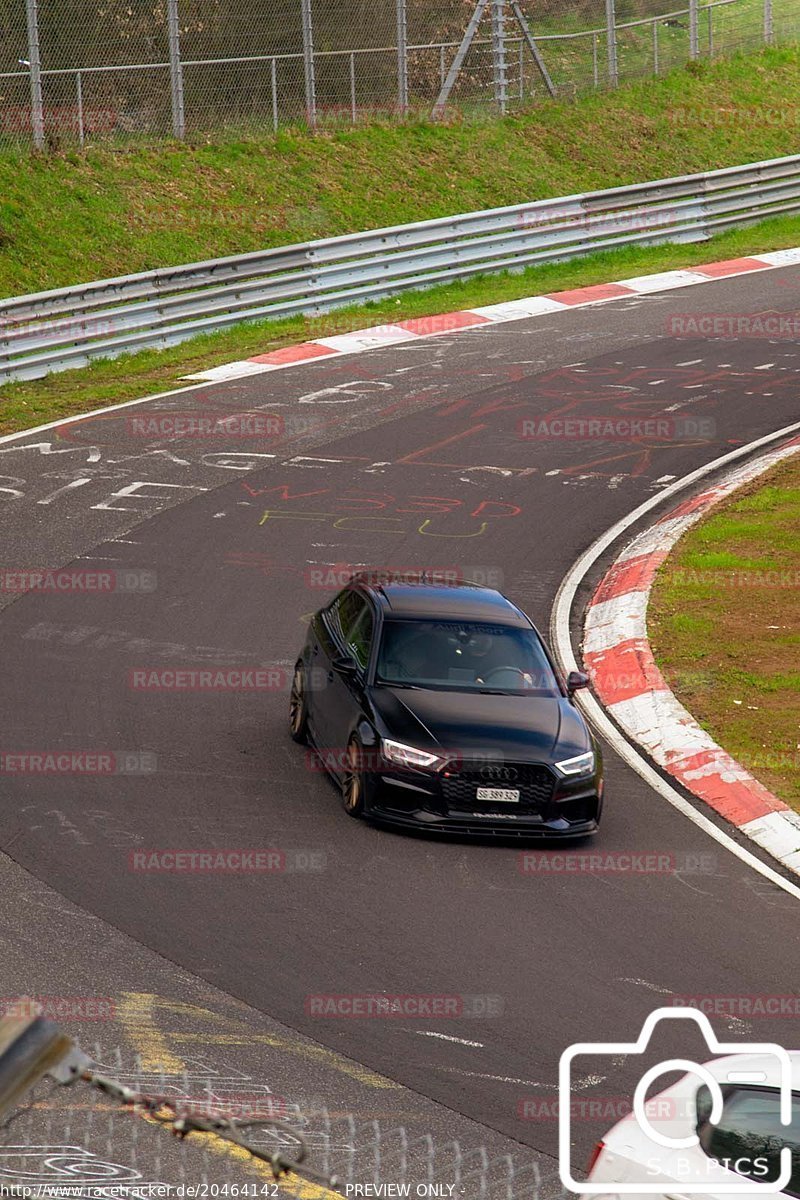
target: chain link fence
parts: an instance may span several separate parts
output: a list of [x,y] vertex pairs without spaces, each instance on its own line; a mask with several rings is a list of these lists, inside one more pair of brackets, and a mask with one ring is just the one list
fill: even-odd
[[800,0],[268,0],[74,0],[0,0],[0,143],[48,148],[135,135],[184,137],[226,130],[243,133],[298,124],[318,128],[411,118],[465,118],[511,111],[552,96],[567,98],[629,80],[661,74],[694,59],[717,57],[797,38]]
[[82,1196],[87,1200],[153,1200],[153,1196],[262,1196],[288,1200],[334,1200],[335,1196],[390,1185],[418,1196],[455,1196],[460,1200],[563,1200],[563,1189],[550,1163],[544,1176],[530,1152],[490,1155],[485,1148],[468,1149],[455,1139],[436,1141],[430,1134],[411,1135],[403,1128],[330,1112],[326,1107],[295,1104],[251,1083],[243,1092],[240,1078],[187,1069],[177,1073],[96,1045],[89,1055],[42,1015],[38,1005],[23,1000],[18,1003],[19,1013],[0,1019],[0,1192],[21,1198]]

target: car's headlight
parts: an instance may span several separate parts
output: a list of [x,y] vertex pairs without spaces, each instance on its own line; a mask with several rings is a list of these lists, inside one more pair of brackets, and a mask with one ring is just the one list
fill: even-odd
[[388,761],[401,766],[423,768],[431,768],[442,764],[445,760],[439,756],[399,742],[387,739],[382,739],[382,751],[384,756]]
[[564,776],[575,777],[593,774],[595,767],[595,755],[593,751],[589,751],[578,756],[556,763],[555,766]]

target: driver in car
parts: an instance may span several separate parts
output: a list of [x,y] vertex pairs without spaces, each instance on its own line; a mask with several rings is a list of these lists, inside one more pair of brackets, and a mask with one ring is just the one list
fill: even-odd
[[[496,639],[487,633],[479,633],[471,636],[456,652],[463,657],[462,661],[464,666],[474,670],[476,683],[485,684],[492,682],[491,676],[501,672],[508,677],[503,679],[501,686],[512,686],[530,688],[535,687],[532,675],[513,662],[507,660],[514,655],[509,654],[511,638],[507,637]],[[516,676],[516,680],[511,679],[511,675]],[[502,682],[496,678],[497,683]]]

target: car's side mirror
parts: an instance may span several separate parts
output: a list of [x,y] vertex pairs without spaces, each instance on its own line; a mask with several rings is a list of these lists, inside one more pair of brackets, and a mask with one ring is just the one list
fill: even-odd
[[359,670],[356,660],[351,656],[340,656],[333,660],[331,666],[333,671],[342,678],[349,679],[355,678]]
[[590,683],[589,676],[583,672],[575,671],[571,671],[567,678],[567,690],[570,697],[577,690],[588,687]]

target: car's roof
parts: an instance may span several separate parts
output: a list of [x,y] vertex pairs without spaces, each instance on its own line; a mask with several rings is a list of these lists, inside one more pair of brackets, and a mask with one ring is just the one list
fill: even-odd
[[[745,1052],[716,1059],[706,1064],[711,1074],[722,1083],[729,1082],[729,1074],[750,1076],[750,1079],[730,1080],[730,1082],[748,1082],[754,1085],[774,1087],[781,1086],[781,1073],[779,1059],[773,1054],[749,1054]],[[800,1090],[800,1051],[788,1051],[792,1074],[792,1087],[796,1090]]]
[[529,620],[509,600],[496,590],[463,583],[388,582],[367,585],[383,602],[385,617],[449,620],[463,620],[484,621],[530,628]]

